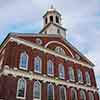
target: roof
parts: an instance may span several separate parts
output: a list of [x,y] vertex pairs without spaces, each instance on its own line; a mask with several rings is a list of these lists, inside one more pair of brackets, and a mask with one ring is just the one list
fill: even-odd
[[45,34],[47,35],[43,34],[31,33],[18,33],[12,32],[14,33],[9,33],[7,37],[5,38],[0,47],[1,50],[2,47],[9,38],[12,37],[23,36],[28,37],[26,36],[34,37],[38,37],[36,36],[41,37],[56,37],[60,38],[70,47],[74,50],[82,57],[84,58],[82,59],[84,59],[92,66],[96,66],[86,57],[77,49],[69,42],[66,40],[62,38],[58,35],[51,35]]
[[66,28],[64,28],[59,25],[52,22],[51,22],[45,26],[39,33],[41,33],[52,24],[55,26],[56,26],[64,30],[65,32],[66,30]]

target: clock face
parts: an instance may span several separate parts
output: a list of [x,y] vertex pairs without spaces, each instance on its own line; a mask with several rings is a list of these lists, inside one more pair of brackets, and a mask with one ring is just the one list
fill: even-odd
[[41,45],[42,44],[42,40],[40,38],[36,38],[36,44]]
[[77,54],[75,54],[76,59],[79,60],[80,60],[80,56]]

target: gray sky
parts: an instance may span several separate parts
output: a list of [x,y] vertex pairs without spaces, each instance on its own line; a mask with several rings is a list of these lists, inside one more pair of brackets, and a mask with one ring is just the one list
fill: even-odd
[[42,21],[42,17],[43,15],[47,10],[50,6],[52,3],[58,11],[61,12],[62,16],[62,23],[65,28],[67,28],[68,31],[66,32],[68,33],[66,38],[77,48],[93,62],[96,66],[94,69],[95,69],[96,78],[98,83],[99,88],[100,86],[100,52],[100,44],[99,46],[100,40],[100,0],[0,0],[0,44],[9,32],[39,32],[42,28],[43,26]]

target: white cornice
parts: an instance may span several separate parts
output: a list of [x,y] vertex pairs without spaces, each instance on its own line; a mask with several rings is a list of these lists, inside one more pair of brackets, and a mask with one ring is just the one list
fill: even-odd
[[64,59],[67,61],[68,60],[81,65],[84,67],[92,68],[94,67],[92,67],[88,64],[84,63],[80,61],[75,60],[77,59],[69,58],[71,57],[61,55],[55,52],[54,51],[47,48],[45,48],[42,46],[37,45],[34,43],[27,41],[26,40],[12,37],[9,39],[12,41],[14,41],[21,44],[31,47],[32,49],[36,49],[35,48],[40,50],[46,53],[48,53],[56,56]]
[[20,70],[18,70],[10,69],[10,67],[6,67],[7,65],[6,66],[5,64],[4,69],[2,73],[2,75],[6,75],[7,77],[8,74],[12,74],[14,77],[19,76],[28,78],[32,80],[33,79],[40,80],[44,82],[49,82],[57,84],[56,85],[60,84],[65,85],[69,87],[76,87],[78,89],[85,89],[86,91],[90,91],[89,90],[94,92],[98,92],[98,89],[91,87],[89,87],[82,85],[77,84],[62,80],[54,78],[51,78],[47,76],[41,75],[36,74],[32,72],[31,73],[29,72],[24,71]]

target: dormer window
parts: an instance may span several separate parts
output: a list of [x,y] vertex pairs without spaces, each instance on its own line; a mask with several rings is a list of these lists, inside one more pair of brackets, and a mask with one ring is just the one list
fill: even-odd
[[53,16],[50,16],[50,22],[53,22]]
[[59,19],[57,15],[56,17],[56,23],[60,24],[59,23]]

